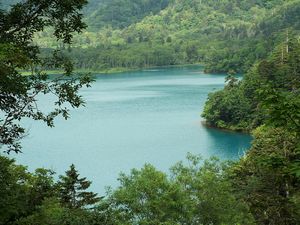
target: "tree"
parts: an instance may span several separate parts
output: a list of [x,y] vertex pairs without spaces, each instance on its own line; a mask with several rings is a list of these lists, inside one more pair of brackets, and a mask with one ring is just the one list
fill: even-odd
[[53,171],[45,169],[39,168],[33,173],[28,172],[26,166],[16,165],[14,161],[6,157],[0,155],[0,225],[17,220],[22,217],[25,217],[31,214],[39,207],[43,204],[44,200],[51,197],[56,196],[56,191],[54,183],[53,175]]
[[26,214],[27,210],[26,205],[27,200],[26,196],[28,188],[22,184],[26,183],[30,175],[26,172],[26,168],[23,166],[18,166],[14,164],[14,160],[9,159],[6,157],[0,156],[0,224],[6,224],[10,221],[14,220],[20,216]]
[[53,176],[56,173],[51,170],[42,168],[35,169],[35,173],[31,173],[28,179],[28,186],[30,186],[30,188],[28,191],[28,207],[31,211],[32,210],[41,205],[44,200],[53,196],[55,196],[56,190],[57,192],[56,187]]
[[178,163],[173,167],[171,169],[173,178],[188,198],[185,202],[187,211],[182,213],[189,219],[182,224],[212,224],[216,225],[229,224],[254,224],[253,216],[250,213],[246,202],[237,198],[231,184],[231,180],[227,176],[227,171],[231,164],[221,162],[215,157],[203,161],[199,156],[188,154],[187,158],[189,163],[185,165],[182,161]]
[[221,164],[218,160],[214,159],[202,161],[198,156],[188,155],[188,166],[180,162],[171,168],[171,176],[169,177],[164,173],[157,170],[152,166],[148,164],[139,170],[133,169],[129,175],[122,174],[119,179],[121,184],[108,198],[114,211],[114,217],[118,216],[120,219],[117,224],[213,224],[217,225],[226,224],[254,224],[253,217],[249,212],[246,204],[235,197],[230,181],[226,177],[225,170],[226,166]]
[[300,210],[298,206],[300,197],[300,170],[299,162],[300,158],[299,143],[299,136],[295,133],[287,129],[264,126],[256,129],[254,133],[254,140],[251,148],[245,157],[239,161],[236,165],[231,168],[231,181],[234,187],[236,194],[241,201],[245,201],[249,206],[251,213],[255,217],[257,224],[272,224],[276,225],[289,224],[299,224],[300,218]]
[[300,88],[300,70],[299,66],[300,58],[300,44],[298,40],[294,38],[290,38],[288,42],[278,46],[274,52],[269,58],[254,65],[245,76],[243,80],[239,82],[231,76],[227,77],[227,83],[224,89],[210,94],[202,115],[206,119],[208,124],[223,128],[248,130],[252,130],[265,123],[277,127],[284,127],[294,131],[300,133],[300,96],[299,92]]
[[97,194],[96,194],[92,192],[87,192],[86,190],[90,187],[91,183],[91,181],[87,181],[85,177],[79,179],[79,175],[77,170],[76,170],[74,165],[73,164],[70,166],[70,170],[66,171],[66,175],[64,176],[60,176],[60,181],[58,182],[59,194],[62,205],[63,205],[71,209],[82,208],[88,206],[93,205],[98,202],[101,198],[97,197]]
[[20,219],[14,224],[23,225],[38,225],[36,224],[48,225],[102,225],[100,224],[107,225],[100,220],[99,222],[97,215],[92,211],[85,209],[70,209],[62,206],[60,202],[55,198],[50,198],[44,200],[42,204],[36,210],[31,213],[33,214]]
[[[105,221],[111,217],[100,213],[104,210],[100,211],[86,207],[88,203],[94,202],[97,198],[93,195],[89,193],[78,194],[77,196],[84,196],[80,200],[82,207],[70,208],[68,204],[64,204],[59,197],[61,193],[60,185],[57,184],[53,178],[54,172],[50,170],[41,168],[36,169],[34,173],[28,172],[25,166],[15,164],[14,160],[8,158],[0,155],[0,225],[14,224],[25,225],[30,225],[43,224],[47,225],[90,224],[108,224]],[[80,184],[76,183],[76,189],[78,189],[82,186],[88,187],[91,182],[86,182],[84,178],[80,179],[78,178]],[[92,196],[94,199],[90,200]],[[88,199],[84,201],[83,198]]]
[[300,44],[299,40],[292,38],[288,42],[281,45],[276,49],[270,60],[265,60],[260,63],[257,69],[258,73],[263,81],[257,92],[262,106],[269,116],[268,117],[267,123],[277,127],[285,127],[292,131],[297,132],[300,136],[300,113],[299,115],[300,107]]
[[144,166],[141,170],[133,169],[129,175],[122,174],[119,179],[122,185],[113,193],[111,197],[115,210],[120,211],[122,220],[119,224],[177,224],[184,216],[185,212],[181,211],[185,208],[184,204],[185,194],[180,190],[179,186],[168,180],[166,174],[157,170],[150,164]]
[[[0,144],[5,146],[5,152],[21,152],[21,147],[19,141],[25,134],[25,130],[19,123],[23,118],[27,117],[36,120],[44,121],[50,127],[54,126],[54,118],[61,114],[66,120],[69,115],[66,103],[75,108],[82,106],[84,103],[82,99],[78,94],[79,89],[84,86],[88,86],[92,80],[89,75],[78,75],[74,76],[72,63],[64,56],[60,50],[53,51],[51,56],[42,59],[39,54],[39,47],[34,45],[32,41],[36,33],[43,30],[47,27],[52,27],[54,36],[63,46],[71,44],[72,37],[74,32],[79,32],[86,27],[82,20],[82,15],[80,11],[87,2],[86,0],[71,0],[67,1],[45,0],[26,0],[12,6],[9,11],[0,10],[0,109],[1,113],[0,124]],[[38,100],[39,95],[51,94],[56,97],[53,110],[46,113],[39,108]],[[58,69],[59,68],[63,69],[63,74],[52,79],[48,79],[48,76],[43,71],[46,69]],[[31,71],[30,76],[23,76],[20,71]]]

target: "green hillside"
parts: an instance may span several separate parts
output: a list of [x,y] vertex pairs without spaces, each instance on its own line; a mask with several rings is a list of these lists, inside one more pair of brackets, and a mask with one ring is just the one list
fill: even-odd
[[[103,5],[87,16],[87,22],[90,27],[84,34],[76,37],[73,45],[74,49],[71,54],[74,58],[78,68],[91,68],[95,70],[114,68],[137,68],[142,67],[196,63],[205,63],[207,71],[216,72],[225,72],[232,70],[239,72],[245,72],[254,62],[267,56],[283,39],[287,29],[299,33],[300,0],[285,1],[281,0],[265,1],[205,1],[191,0],[179,1],[175,0],[169,2],[168,7],[166,1],[157,1],[149,7],[145,7],[152,1],[139,1],[135,5],[134,1],[125,1],[115,0],[108,3],[103,1]],[[55,48],[60,47],[51,37],[50,32],[38,35],[37,42],[43,47],[50,47]],[[134,7],[141,13],[135,14]],[[116,12],[113,17],[110,17],[112,11]],[[149,11],[140,11],[144,7]],[[96,4],[92,0],[91,4]]]
[[92,7],[97,5],[95,0],[90,2],[87,8],[94,8],[94,10],[91,14],[87,16],[87,20],[89,25],[89,30],[97,31],[104,27],[110,26],[114,28],[124,28],[143,19],[144,17],[152,14],[156,14],[168,6],[169,0],[142,0],[144,1],[136,0],[103,0],[100,6],[98,2],[98,7]]
[[[227,72],[231,70],[240,73],[247,71],[253,63],[268,56],[273,51],[274,47],[283,41],[287,30],[296,34],[299,33],[300,23],[300,0],[255,0],[249,1],[243,0],[225,1],[191,0],[145,0],[141,1],[135,0],[90,0],[88,4],[83,11],[88,28],[82,34],[75,36],[72,46],[74,50],[66,52],[74,59],[77,69],[102,70],[108,70],[117,68],[121,70],[155,66],[174,65],[198,63],[205,64],[206,72]],[[47,53],[53,49],[65,47],[54,39],[50,29],[36,35],[36,41]],[[18,1],[3,0],[2,8],[7,9],[8,5]]]

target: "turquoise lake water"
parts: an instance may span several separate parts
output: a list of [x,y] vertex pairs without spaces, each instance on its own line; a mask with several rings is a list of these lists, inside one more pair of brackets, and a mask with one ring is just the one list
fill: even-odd
[[[168,168],[180,160],[184,160],[187,153],[200,154],[205,158],[215,155],[222,159],[236,159],[244,154],[252,138],[248,135],[205,128],[201,123],[202,119],[200,115],[207,97],[208,93],[223,87],[225,75],[204,74],[199,66],[156,69],[109,75],[99,75],[91,88],[82,90],[81,93],[86,101],[86,107],[78,109],[71,110],[71,118],[67,121],[57,118],[55,128],[48,128],[42,123],[30,121],[25,123],[30,133],[22,142],[23,146],[23,153],[16,156],[17,162],[27,165],[30,170],[39,167],[51,168],[60,174],[67,170],[70,164],[74,163],[82,176],[86,176],[89,180],[93,181],[92,190],[104,194],[104,186],[110,186],[114,187],[118,184],[117,177],[121,171],[127,173],[133,168],[140,168],[146,163],[151,163],[159,169],[167,172]],[[41,107],[46,110],[51,107],[51,97],[41,99]]]

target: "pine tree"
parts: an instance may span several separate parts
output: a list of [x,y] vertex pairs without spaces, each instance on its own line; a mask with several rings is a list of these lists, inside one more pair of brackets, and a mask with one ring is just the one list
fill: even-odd
[[79,179],[79,174],[75,167],[73,163],[70,167],[70,170],[66,171],[66,175],[64,176],[60,176],[60,181],[58,182],[60,199],[62,204],[67,207],[71,209],[81,208],[93,205],[98,202],[101,198],[99,196],[98,198],[96,193],[86,191],[90,186],[92,182],[88,181],[86,177],[80,178]]

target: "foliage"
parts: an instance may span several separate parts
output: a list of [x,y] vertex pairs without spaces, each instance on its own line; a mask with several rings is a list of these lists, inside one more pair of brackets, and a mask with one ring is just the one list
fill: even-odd
[[226,178],[226,171],[229,164],[220,162],[217,158],[212,158],[209,160],[202,161],[200,157],[189,154],[187,157],[188,161],[188,165],[184,165],[182,162],[178,163],[171,169],[173,178],[177,184],[179,184],[188,199],[187,201],[190,207],[186,212],[190,220],[186,221],[186,224],[253,224],[255,223],[252,217],[248,210],[247,204],[239,199],[237,199],[231,186],[231,181]]
[[86,180],[86,178],[79,178],[79,175],[77,170],[76,170],[74,165],[73,164],[70,166],[70,170],[66,171],[66,175],[64,176],[60,176],[60,180],[58,183],[59,193],[61,201],[61,204],[68,208],[73,209],[87,207],[96,203],[100,200],[95,193],[85,191],[90,187],[91,183],[91,182]]
[[1,187],[0,200],[0,224],[6,224],[10,221],[13,221],[33,211],[37,207],[47,198],[52,196],[56,193],[53,178],[53,172],[50,170],[40,168],[35,171],[35,173],[29,173],[26,167],[17,165],[14,162],[14,161],[0,155],[0,182]]
[[61,205],[57,199],[53,198],[49,198],[44,201],[37,209],[33,214],[28,216],[29,217],[24,217],[18,220],[15,224],[22,225],[34,225],[38,224],[49,225],[70,225],[68,224],[77,225],[81,225],[106,224],[99,221],[95,221],[95,217],[93,211],[82,209],[72,209],[66,208]]
[[263,108],[265,109],[269,116],[267,121],[268,123],[278,127],[288,127],[289,129],[300,133],[300,62],[300,40],[287,40],[287,43],[278,47],[272,56],[270,60],[262,62],[258,67],[258,71],[264,81],[258,91],[259,98]]
[[[46,169],[37,169],[37,173],[29,173],[24,167],[15,165],[13,161],[5,157],[0,158],[2,162],[11,165],[1,172],[0,177],[5,177],[15,187],[10,189],[2,189],[11,191],[10,199],[4,197],[8,194],[1,192],[1,220],[0,224],[16,224],[23,225],[46,224],[52,225],[69,224],[171,224],[254,224],[253,218],[249,211],[246,203],[236,198],[230,182],[225,175],[225,170],[228,166],[215,159],[202,161],[199,157],[189,155],[187,165],[181,162],[175,165],[171,170],[171,175],[169,176],[150,165],[145,165],[141,170],[133,169],[129,175],[120,174],[120,185],[117,189],[108,193],[105,199],[99,200],[93,192],[93,201],[85,195],[81,198],[72,200],[72,196],[82,196],[82,192],[77,191],[82,185],[78,182],[69,182],[77,174],[73,166],[66,172],[67,176],[61,176],[60,181],[56,182]],[[15,172],[15,168],[22,168],[22,173],[18,176],[10,176],[15,179],[10,181],[7,177],[9,173]],[[39,194],[44,196],[33,202],[30,194],[34,190],[40,190]],[[41,192],[44,186],[51,187],[51,191]],[[11,197],[18,197],[18,201],[12,201]],[[14,211],[8,211],[10,205]],[[84,182],[90,184],[84,177]],[[92,204],[93,208],[87,206]],[[39,180],[40,182],[33,182]]]
[[146,165],[140,170],[133,169],[129,175],[120,174],[120,187],[115,190],[109,197],[113,207],[122,219],[116,224],[253,224],[254,222],[248,211],[246,204],[237,200],[233,194],[230,183],[223,175],[223,167],[216,158],[202,162],[199,157],[188,155],[188,161],[189,167],[181,162],[172,167],[170,178],[150,165]]
[[[21,151],[17,141],[26,132],[17,122],[25,117],[42,120],[52,127],[54,118],[60,114],[67,118],[68,112],[64,105],[67,101],[74,107],[78,107],[84,103],[77,92],[82,86],[89,84],[91,78],[71,76],[73,67],[64,54],[75,58],[77,67],[87,68],[141,67],[155,65],[190,63],[205,61],[207,71],[229,71],[225,88],[210,95],[203,112],[208,124],[219,127],[240,130],[253,130],[254,140],[251,148],[242,159],[236,162],[221,162],[214,158],[202,161],[198,156],[188,155],[187,163],[179,162],[166,174],[147,164],[142,169],[133,169],[130,174],[120,174],[120,186],[108,192],[105,198],[98,198],[95,193],[87,191],[92,182],[80,177],[74,165],[56,182],[53,171],[41,168],[33,172],[6,157],[0,156],[0,224],[34,225],[39,224],[60,225],[111,224],[214,224],[218,225],[245,224],[296,225],[300,223],[300,130],[299,126],[300,46],[297,36],[300,4],[298,0],[217,1],[175,0],[169,2],[168,7],[154,5],[136,16],[133,9],[146,6],[153,1],[121,1],[121,8],[116,1],[92,3],[101,7],[98,16],[104,19],[111,12],[102,10],[109,6],[114,10],[128,10],[128,19],[122,25],[117,22],[124,19],[121,14],[105,21],[100,33],[88,32],[83,36],[75,37],[75,45],[87,44],[85,49],[78,48],[71,52],[48,49],[39,54],[39,47],[32,45],[33,35],[39,35],[37,42],[49,41],[45,46],[70,44],[73,32],[79,32],[84,28],[79,11],[86,1],[82,0],[58,1],[26,0],[10,8],[5,6],[6,11],[0,11],[0,107],[6,117],[0,121],[0,142],[9,146],[8,151]],[[39,94],[55,93],[58,97],[54,111],[46,115],[36,105]],[[49,79],[41,70],[61,67],[66,70],[62,77]],[[250,69],[241,82],[234,77],[235,72],[246,71],[256,60],[263,59]],[[58,42],[47,39],[50,29],[43,33],[36,33],[51,25]],[[32,68],[32,76],[26,77],[20,75],[20,70]],[[163,7],[167,7],[156,15],[150,15],[152,11],[156,13]],[[92,13],[92,8],[86,8],[86,13]]]
[[[14,160],[9,159],[3,156],[0,156],[0,224],[20,224],[24,225],[47,224],[51,225],[70,224],[92,224],[94,216],[94,211],[84,207],[94,205],[100,200],[93,192],[87,192],[86,190],[89,186],[91,182],[83,178],[76,180],[75,194],[77,198],[75,200],[73,206],[65,197],[66,193],[62,187],[66,186],[68,177],[61,176],[63,181],[56,182],[53,177],[54,172],[50,170],[41,168],[36,169],[34,173],[28,172],[26,167],[15,164]],[[76,172],[77,177],[80,176]],[[78,185],[78,180],[81,183]]]
[[133,170],[129,176],[122,174],[119,179],[120,179],[121,187],[115,191],[111,197],[113,202],[117,206],[115,206],[123,216],[122,216],[125,221],[120,221],[120,224],[178,224],[181,218],[185,216],[182,210],[184,207],[184,202],[181,201],[184,199],[184,193],[175,184],[170,182],[165,174],[156,170],[152,165],[145,165],[145,167],[140,170]]
[[232,168],[231,178],[236,190],[240,196],[249,206],[252,214],[255,218],[258,224],[298,224],[300,220],[300,211],[297,206],[300,193],[299,190],[300,186],[299,165],[300,156],[299,141],[299,137],[295,133],[283,128],[271,128],[264,126],[256,130],[254,134],[254,141],[251,148],[245,157]]
[[[1,115],[0,124],[0,141],[1,145],[5,145],[5,151],[10,152],[10,151],[21,152],[21,147],[19,141],[25,134],[25,129],[20,125],[19,121],[26,117],[36,120],[44,121],[49,126],[54,126],[53,121],[56,116],[61,115],[66,119],[69,117],[66,102],[72,107],[78,107],[84,104],[82,99],[78,94],[79,89],[84,86],[88,86],[91,81],[90,77],[86,75],[80,76],[74,76],[72,63],[58,50],[53,52],[53,56],[42,59],[39,56],[39,47],[32,44],[32,40],[35,33],[43,30],[47,27],[53,27],[53,33],[56,39],[61,41],[66,44],[70,44],[74,32],[80,32],[86,25],[81,21],[82,17],[80,11],[87,0],[71,0],[67,2],[51,0],[27,0],[14,5],[7,11],[0,11],[0,104]],[[56,97],[52,112],[44,112],[39,107],[38,101],[40,95],[50,94]],[[42,71],[46,68],[61,68],[65,71],[61,76],[51,79]],[[20,70],[32,70],[31,76],[26,77],[21,75]]]
[[203,112],[202,115],[207,121],[208,125],[215,126],[221,128],[225,128],[239,131],[248,130],[248,125],[251,121],[251,114],[249,114],[251,106],[251,102],[249,99],[245,98],[242,91],[239,87],[241,85],[237,82],[231,86],[228,84],[224,90],[221,90],[214,93],[209,94],[208,99]]
[[136,0],[104,0],[101,5],[96,8],[87,18],[91,30],[98,30],[103,27],[110,26],[114,28],[122,28],[126,27],[131,24],[135,23],[141,20],[148,15],[156,14],[167,6],[170,0],[142,0],[144,1]]
[[209,125],[236,130],[244,130],[249,131],[265,123],[273,124],[278,127],[288,127],[296,131],[300,132],[299,125],[300,97],[299,93],[300,77],[299,63],[300,57],[300,44],[297,39],[291,38],[285,43],[278,46],[268,60],[264,60],[254,66],[246,75],[243,80],[232,85],[227,84],[223,90],[210,94],[204,110],[203,115]]
[[[206,104],[203,115],[211,125],[226,127],[230,129],[238,127],[244,124],[246,129],[250,130],[262,124],[266,124],[254,130],[254,139],[251,149],[242,159],[229,169],[228,175],[237,193],[237,197],[247,203],[258,224],[298,224],[300,220],[299,198],[300,144],[299,114],[300,108],[299,82],[300,72],[299,68],[300,50],[299,40],[291,38],[287,34],[286,42],[278,46],[269,58],[260,62],[252,68],[243,80],[237,83],[228,83],[224,90],[211,94]],[[246,117],[237,117],[241,111],[245,113]],[[242,102],[235,99],[238,91]],[[243,107],[247,102],[250,103],[247,108]],[[244,118],[251,118],[245,123]],[[225,117],[228,115],[233,117]]]
[[[300,220],[299,200],[300,174],[299,168],[300,154],[298,133],[281,128],[270,128],[266,126],[262,126],[254,132],[254,141],[251,148],[244,158],[237,162],[221,162],[215,158],[202,161],[200,157],[188,154],[187,163],[180,162],[171,168],[169,175],[157,170],[151,165],[147,164],[139,170],[134,168],[129,175],[121,174],[119,178],[120,186],[108,192],[105,198],[98,202],[85,201],[69,198],[71,196],[79,196],[76,187],[80,187],[78,175],[73,166],[66,172],[67,176],[61,176],[61,180],[56,183],[48,170],[38,169],[36,173],[29,173],[24,167],[15,165],[13,161],[4,157],[0,157],[2,166],[0,177],[4,177],[12,188],[3,188],[7,193],[1,192],[1,218],[4,224],[18,224],[22,225],[45,224],[57,225],[62,224],[178,224],[265,224],[279,225],[284,224],[298,224]],[[36,193],[31,190],[42,190],[41,187],[52,187],[43,189],[49,191],[37,193],[42,194],[34,204],[29,204],[33,198],[29,193]],[[83,206],[96,203],[92,208]],[[77,182],[67,182],[75,177]],[[67,188],[60,187],[71,187],[66,195]],[[70,204],[74,202],[83,204]],[[95,196],[94,200],[100,200]]]
[[[77,49],[69,54],[76,60],[76,67],[85,69],[104,70],[117,67],[128,68],[134,68],[165,65],[196,63],[204,63],[206,72],[227,72],[232,69],[241,74],[248,70],[256,61],[266,58],[284,38],[285,30],[288,29],[299,34],[300,0],[285,1],[281,0],[275,0],[269,1],[265,0],[243,1],[237,0],[209,1],[187,0],[159,1],[147,0],[143,1],[113,0],[113,1],[100,1],[101,6],[95,7],[95,12],[90,12],[87,18],[87,22],[92,28],[81,35],[74,37],[73,47]],[[58,45],[49,32],[38,33],[35,40],[41,46],[47,48],[56,48]]]

